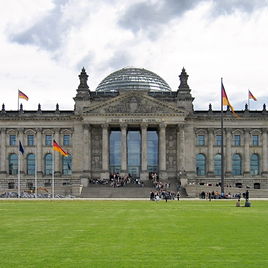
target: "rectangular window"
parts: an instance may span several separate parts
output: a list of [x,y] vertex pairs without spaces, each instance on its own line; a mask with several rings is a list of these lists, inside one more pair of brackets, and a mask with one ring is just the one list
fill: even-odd
[[46,135],[45,138],[45,145],[48,146],[52,146],[52,135]]
[[28,135],[27,138],[27,142],[28,146],[34,146],[34,135]]
[[9,138],[9,145],[13,146],[16,145],[16,135],[10,135]]
[[70,135],[64,135],[63,138],[63,145],[65,146],[69,146],[70,144]]
[[197,145],[202,146],[206,145],[205,144],[205,136],[203,135],[198,135],[197,138]]
[[259,146],[259,136],[257,135],[252,135],[252,145],[255,146]]
[[240,135],[234,135],[234,146],[240,146],[241,144],[241,139]]
[[222,142],[222,136],[220,135],[216,135],[215,139],[216,137],[215,144],[217,146],[221,146]]

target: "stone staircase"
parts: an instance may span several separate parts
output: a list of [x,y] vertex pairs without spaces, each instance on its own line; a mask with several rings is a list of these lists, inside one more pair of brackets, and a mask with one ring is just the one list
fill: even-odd
[[[80,197],[83,198],[149,198],[151,190],[152,191],[156,191],[151,181],[146,181],[143,187],[140,186],[136,184],[129,184],[123,187],[112,187],[109,185],[91,184],[90,183],[88,187],[83,187]],[[173,191],[173,192],[177,193],[177,181],[176,181],[172,179],[168,179],[170,180],[161,181],[165,183],[170,183],[170,186],[169,191]],[[185,195],[181,195],[182,198]]]
[[110,186],[106,186],[102,185],[95,186],[89,185],[89,187],[83,187],[82,192],[80,197],[83,198],[149,198],[150,192],[154,190],[154,188],[152,187],[148,187],[146,186],[142,187],[136,186],[138,187],[127,187],[129,186],[122,187],[118,187],[114,188]]

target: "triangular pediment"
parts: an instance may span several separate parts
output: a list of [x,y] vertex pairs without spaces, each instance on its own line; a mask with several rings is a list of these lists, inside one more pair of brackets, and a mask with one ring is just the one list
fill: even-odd
[[185,111],[163,101],[160,101],[152,97],[147,95],[147,93],[139,92],[131,92],[129,93],[125,93],[121,95],[117,96],[112,99],[96,104],[94,104],[90,107],[85,107],[83,111],[84,114],[99,114],[103,115],[126,114],[136,115],[142,114],[155,114],[153,115],[159,114],[163,115],[164,114],[181,114],[181,115],[185,114]]

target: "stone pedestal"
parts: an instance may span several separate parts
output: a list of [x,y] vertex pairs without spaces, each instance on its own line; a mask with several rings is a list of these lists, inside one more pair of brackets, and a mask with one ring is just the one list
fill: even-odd
[[146,171],[142,171],[140,174],[140,179],[144,181],[149,180],[149,173]]
[[102,172],[101,175],[101,179],[109,179],[109,173],[107,170],[106,172]]
[[81,185],[83,185],[83,187],[88,187],[89,183],[89,179],[84,177],[85,178],[81,178]]
[[168,178],[168,176],[166,171],[160,171],[159,173],[159,177],[160,181],[163,180],[169,179]]

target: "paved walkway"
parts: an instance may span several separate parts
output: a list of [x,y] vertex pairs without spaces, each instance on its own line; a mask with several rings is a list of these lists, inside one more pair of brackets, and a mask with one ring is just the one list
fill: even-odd
[[[66,201],[64,200],[73,201],[99,201],[103,200],[112,201],[150,201],[149,198],[53,198],[55,199],[49,198],[4,198],[0,198],[0,202],[1,200],[5,201],[9,200],[18,201],[52,201],[50,200],[57,201]],[[192,198],[180,198],[180,201],[193,201],[210,202],[206,199]],[[212,199],[211,203],[212,202],[227,201],[232,201],[236,200],[235,198],[233,199]],[[268,198],[250,198],[250,201],[255,200],[261,200],[268,201]],[[168,202],[174,201],[178,202],[176,199],[174,200],[168,200]],[[164,200],[159,200],[162,201],[166,201]],[[242,201],[245,199],[241,199]]]

